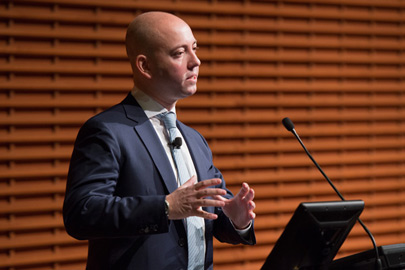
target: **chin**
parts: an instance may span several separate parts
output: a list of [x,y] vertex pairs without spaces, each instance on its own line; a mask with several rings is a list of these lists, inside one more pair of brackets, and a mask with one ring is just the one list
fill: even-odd
[[183,93],[184,97],[186,97],[194,95],[197,91],[197,87],[192,87],[194,88],[189,88],[184,91]]

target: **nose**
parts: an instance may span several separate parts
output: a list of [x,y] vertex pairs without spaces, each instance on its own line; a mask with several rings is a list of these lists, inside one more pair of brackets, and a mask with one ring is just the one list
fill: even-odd
[[201,65],[201,62],[197,55],[195,51],[193,50],[190,54],[189,53],[190,57],[188,64],[188,67],[190,70]]

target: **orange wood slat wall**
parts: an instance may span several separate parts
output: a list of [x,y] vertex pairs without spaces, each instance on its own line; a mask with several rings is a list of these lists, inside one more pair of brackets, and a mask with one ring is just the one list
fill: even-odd
[[[300,201],[338,200],[336,196],[302,151],[292,135],[281,126],[281,118],[288,116],[294,120],[297,130],[324,170],[348,199],[362,199],[367,203],[362,218],[374,234],[378,245],[405,243],[405,2],[389,0],[364,1],[360,0],[296,0],[286,1],[242,0],[238,1],[216,0],[117,1],[101,0],[5,0],[0,5],[0,269],[84,269],[87,243],[74,240],[65,233],[61,213],[67,170],[73,142],[79,127],[88,118],[122,99],[132,86],[130,71],[124,48],[124,37],[127,24],[139,13],[157,9],[176,13],[190,24],[199,43],[199,55],[202,61],[198,95],[178,103],[179,118],[204,133],[213,151],[216,164],[222,171],[231,190],[235,192],[244,180],[256,189],[257,214],[256,227],[258,244],[253,247],[237,246],[215,243],[215,269],[259,269]],[[342,256],[372,248],[370,240],[357,224],[337,256]]]

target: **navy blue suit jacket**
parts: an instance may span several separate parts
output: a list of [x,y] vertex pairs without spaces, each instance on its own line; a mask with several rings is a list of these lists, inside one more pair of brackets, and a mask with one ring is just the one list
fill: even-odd
[[[164,203],[165,196],[177,188],[175,176],[166,154],[154,129],[144,112],[130,93],[121,103],[89,119],[79,131],[75,144],[70,164],[65,200],[63,209],[65,228],[70,235],[80,240],[89,240],[87,269],[133,269],[170,270],[187,268],[187,243],[185,229],[182,220],[170,221],[165,214]],[[213,235],[221,242],[251,244],[256,243],[252,225],[248,239],[241,238],[220,208],[209,207],[204,210],[218,214],[218,220],[205,220],[206,253],[205,260],[205,269],[212,269],[213,261]],[[221,172],[212,164],[212,154],[205,140],[197,131],[177,121],[178,126],[189,148],[199,179],[222,178]],[[226,197],[232,197],[231,193],[228,189]],[[218,187],[226,189],[224,182]]]

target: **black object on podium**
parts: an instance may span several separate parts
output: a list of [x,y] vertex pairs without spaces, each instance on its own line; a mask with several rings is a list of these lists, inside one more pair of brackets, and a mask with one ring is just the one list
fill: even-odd
[[354,201],[313,202],[300,203],[289,222],[260,270],[327,270],[330,264],[348,235],[364,208],[364,202],[360,200]]
[[[329,270],[367,270],[374,269],[375,261],[375,253],[374,249],[373,249],[342,258],[336,260],[331,263]],[[390,245],[378,247],[379,251],[379,255],[382,262],[382,270],[405,270],[405,244],[393,244],[395,245]]]

